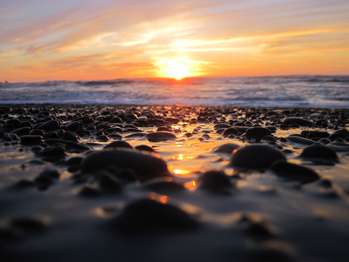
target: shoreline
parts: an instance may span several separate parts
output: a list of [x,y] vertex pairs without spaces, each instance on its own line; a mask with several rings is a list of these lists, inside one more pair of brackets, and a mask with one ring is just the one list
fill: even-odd
[[349,234],[349,109],[297,108],[264,108],[225,106],[131,105],[0,105],[0,207],[0,251],[8,261],[36,261],[42,259],[53,261],[76,260],[94,261],[103,257],[103,261],[138,261],[145,258],[154,261],[265,261],[345,261],[348,253],[346,246]]

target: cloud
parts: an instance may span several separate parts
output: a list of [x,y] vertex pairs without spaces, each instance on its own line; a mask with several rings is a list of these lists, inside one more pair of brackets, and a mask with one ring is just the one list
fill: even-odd
[[[92,76],[106,77],[112,75],[112,71],[118,71],[124,76],[130,77],[136,75],[154,73],[154,62],[160,58],[186,56],[195,61],[202,61],[208,71],[214,68],[213,74],[221,74],[216,70],[235,73],[236,65],[229,62],[244,63],[239,66],[247,72],[260,65],[261,58],[269,67],[272,60],[276,64],[274,57],[282,55],[294,56],[301,68],[303,61],[302,56],[318,53],[318,60],[327,61],[338,53],[348,49],[349,43],[348,29],[349,25],[349,2],[344,0],[311,0],[307,1],[299,0],[234,0],[185,0],[174,1],[158,0],[143,1],[139,0],[122,1],[116,0],[102,0],[97,2],[90,0],[64,0],[60,1],[48,0],[43,2],[38,0],[14,1],[0,1],[0,11],[4,14],[0,18],[0,67],[5,74],[10,71],[14,78],[32,74],[45,79],[45,70],[56,70],[58,78],[67,77],[71,78],[83,76],[82,72],[87,72]],[[66,68],[70,68],[71,76],[66,72]],[[349,61],[343,64],[349,68]]]

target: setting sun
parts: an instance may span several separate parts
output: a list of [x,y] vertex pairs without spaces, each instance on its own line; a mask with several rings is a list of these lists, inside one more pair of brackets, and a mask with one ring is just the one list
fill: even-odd
[[187,77],[197,76],[198,74],[196,67],[197,67],[197,62],[188,58],[187,58],[179,57],[181,58],[165,59],[161,59],[157,60],[155,64],[157,68],[158,72],[158,76],[163,77],[172,78],[177,80],[181,80]]

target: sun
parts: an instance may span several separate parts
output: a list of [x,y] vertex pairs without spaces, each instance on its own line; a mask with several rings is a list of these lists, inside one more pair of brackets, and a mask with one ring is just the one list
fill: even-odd
[[197,76],[196,62],[193,60],[188,58],[180,57],[176,57],[174,58],[168,58],[170,59],[161,58],[156,60],[155,65],[157,69],[157,75],[161,77],[172,78],[177,80],[181,80],[185,78],[190,77]]

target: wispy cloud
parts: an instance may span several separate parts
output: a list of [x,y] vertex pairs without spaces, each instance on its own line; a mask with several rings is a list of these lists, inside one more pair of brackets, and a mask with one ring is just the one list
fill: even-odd
[[[304,73],[320,72],[319,73],[333,72],[332,66],[328,62],[337,61],[339,54],[348,51],[349,41],[349,2],[345,0],[311,0],[307,1],[299,0],[237,0],[233,1],[227,0],[218,1],[210,0],[149,1],[133,0],[129,1],[109,0],[94,1],[90,0],[78,0],[46,1],[32,0],[22,1],[0,1],[0,12],[5,15],[0,16],[0,78],[9,78],[16,80],[27,78],[43,79],[50,78],[91,78],[124,77],[155,75],[157,61],[184,56],[201,63],[201,70],[210,75],[243,74],[292,73],[298,68]],[[309,58],[317,62],[313,70],[306,69],[305,62]],[[288,68],[280,66],[278,58],[289,56]],[[338,73],[349,72],[349,62],[342,62]],[[281,68],[279,72],[274,68]]]

